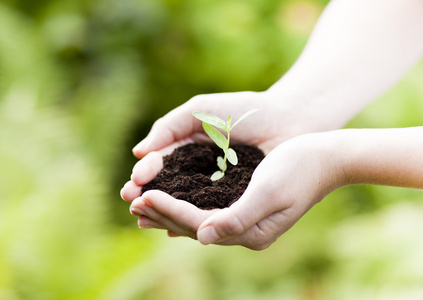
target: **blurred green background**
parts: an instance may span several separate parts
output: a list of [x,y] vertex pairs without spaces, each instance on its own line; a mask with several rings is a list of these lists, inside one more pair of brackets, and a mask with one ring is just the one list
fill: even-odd
[[[423,192],[396,188],[365,186],[343,188],[330,195],[312,210],[270,248],[260,253],[237,247],[202,246],[188,238],[169,239],[163,231],[138,230],[135,218],[128,214],[128,204],[120,199],[119,190],[128,179],[135,160],[130,150],[148,131],[154,120],[198,93],[266,89],[286,72],[301,52],[315,22],[328,0],[117,0],[3,0],[0,4],[0,300],[37,299],[141,299],[145,300],[202,299],[422,299],[423,291],[423,201]],[[422,125],[423,105],[423,66],[421,62],[393,89],[351,121],[349,127],[396,127]]]

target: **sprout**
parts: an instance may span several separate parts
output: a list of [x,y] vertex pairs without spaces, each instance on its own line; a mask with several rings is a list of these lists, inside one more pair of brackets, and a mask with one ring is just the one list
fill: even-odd
[[[215,181],[221,179],[225,174],[227,167],[227,160],[233,165],[237,165],[238,161],[238,158],[236,153],[233,149],[229,147],[230,143],[230,133],[233,128],[241,121],[250,115],[258,111],[258,109],[254,109],[249,111],[243,115],[231,126],[231,115],[228,115],[226,122],[218,117],[207,113],[199,112],[192,112],[193,116],[202,121],[202,125],[204,129],[207,134],[215,143],[218,147],[222,149],[224,153],[224,157],[219,156],[217,159],[217,165],[219,168],[219,170],[213,173],[210,180]],[[227,133],[227,138],[220,132],[215,128],[219,128]]]

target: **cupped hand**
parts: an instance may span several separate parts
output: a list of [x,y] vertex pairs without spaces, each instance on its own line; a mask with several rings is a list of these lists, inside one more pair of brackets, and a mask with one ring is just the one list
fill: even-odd
[[147,137],[134,147],[133,152],[136,157],[142,159],[134,166],[130,181],[125,184],[121,191],[121,196],[124,200],[131,201],[140,195],[142,186],[155,178],[162,168],[162,156],[172,152],[176,147],[195,142],[211,142],[204,132],[200,121],[193,116],[192,112],[199,111],[213,114],[226,120],[227,115],[231,114],[233,120],[237,120],[241,115],[251,109],[260,108],[258,112],[243,121],[241,125],[234,128],[231,134],[231,141],[259,146],[266,154],[283,140],[290,137],[294,131],[289,129],[289,118],[282,118],[284,111],[289,111],[278,103],[278,99],[268,92],[240,92],[236,93],[227,93],[199,95],[173,110],[156,121]]
[[320,114],[314,114],[319,117],[310,116],[310,105],[286,95],[282,100],[279,92],[273,92],[269,90],[264,92],[244,92],[198,95],[169,113],[155,122],[150,132],[146,138],[133,148],[133,152],[136,157],[141,159],[135,166],[130,180],[121,191],[121,195],[124,200],[131,201],[140,195],[142,187],[156,176],[162,168],[162,159],[163,155],[171,153],[175,147],[194,142],[211,142],[205,134],[199,120],[192,116],[192,112],[199,111],[214,114],[225,120],[228,114],[232,114],[232,120],[236,120],[243,114],[252,109],[259,108],[258,112],[244,120],[239,126],[235,127],[231,133],[231,141],[257,146],[267,154],[280,143],[292,137],[305,133],[322,130],[317,124],[325,123],[318,119],[325,118]]
[[288,138],[307,132],[299,127],[307,127],[300,120],[302,114],[298,108],[298,103],[287,99],[282,100],[274,93],[266,91],[264,92],[244,92],[209,94],[196,96],[184,104],[176,108],[154,123],[150,132],[144,140],[134,147],[133,152],[137,158],[141,158],[153,151],[159,151],[165,148],[177,146],[190,142],[207,142],[211,140],[206,136],[199,120],[192,116],[192,112],[197,111],[209,113],[217,116],[225,120],[230,113],[234,122],[242,115],[252,109],[259,109],[259,111],[246,119],[238,126],[231,131],[231,141],[258,146],[266,153]]
[[138,223],[140,227],[164,229],[168,231],[169,236],[187,236],[199,240],[202,244],[241,245],[254,250],[261,250],[266,248],[293,225],[300,217],[327,194],[342,184],[342,174],[337,166],[337,160],[330,143],[329,133],[324,134],[309,134],[294,138],[282,144],[269,153],[256,169],[249,185],[242,197],[229,208],[210,210],[202,210],[185,201],[176,201],[170,196],[160,191],[147,191],[140,197],[135,198],[131,205],[131,213],[140,217]]

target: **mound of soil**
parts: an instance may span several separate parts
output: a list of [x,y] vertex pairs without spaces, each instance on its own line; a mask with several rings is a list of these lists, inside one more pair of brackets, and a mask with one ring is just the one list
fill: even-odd
[[237,200],[244,192],[251,178],[253,171],[264,157],[263,152],[256,147],[245,145],[235,145],[231,146],[236,152],[238,156],[238,163],[235,167],[228,163],[228,167],[223,178],[214,182],[210,180],[210,176],[218,169],[216,161],[218,156],[223,156],[223,151],[215,145],[189,144],[174,150],[172,154],[168,155],[163,158],[164,166],[161,172],[153,180],[143,187],[142,192],[149,190],[156,189],[166,192],[176,199],[187,201],[202,209],[224,208],[229,206]]

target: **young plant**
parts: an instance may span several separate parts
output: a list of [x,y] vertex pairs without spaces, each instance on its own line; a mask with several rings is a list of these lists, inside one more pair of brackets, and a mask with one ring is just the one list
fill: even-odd
[[[258,109],[254,109],[249,111],[244,114],[231,126],[231,115],[228,115],[226,122],[220,118],[211,114],[200,112],[192,112],[193,116],[202,121],[202,125],[206,133],[215,143],[218,147],[222,149],[224,153],[224,157],[219,156],[217,159],[217,165],[219,168],[219,170],[213,173],[210,180],[215,181],[221,179],[225,174],[227,167],[227,160],[233,165],[237,165],[238,161],[238,158],[236,153],[233,149],[229,147],[230,143],[230,133],[233,128],[241,121],[250,115],[258,111]],[[219,128],[227,133],[227,138],[220,132],[215,128]]]

